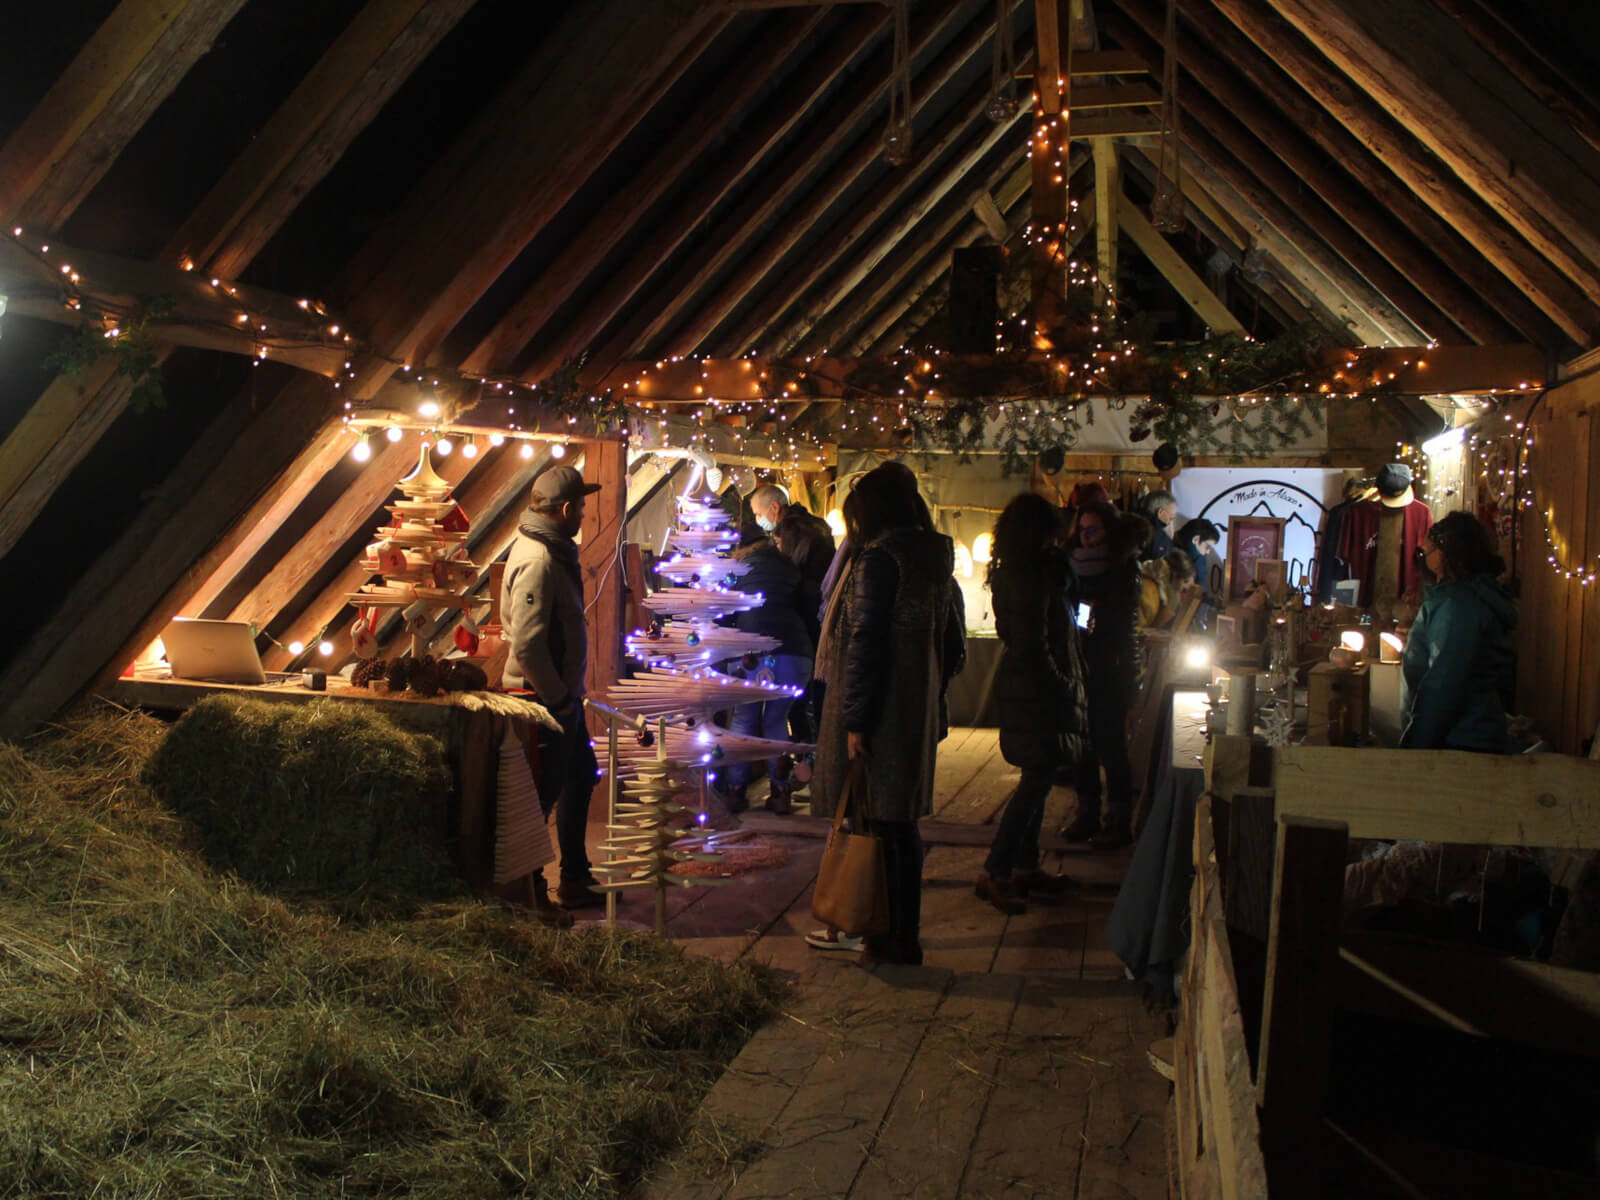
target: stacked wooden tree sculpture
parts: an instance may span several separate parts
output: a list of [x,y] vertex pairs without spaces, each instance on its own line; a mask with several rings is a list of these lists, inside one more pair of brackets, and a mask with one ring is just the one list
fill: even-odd
[[717,841],[729,835],[708,827],[708,790],[718,771],[732,764],[808,752],[812,747],[733,734],[713,723],[714,712],[800,692],[760,678],[738,678],[715,667],[735,660],[756,676],[763,657],[778,648],[774,639],[717,625],[716,619],[761,605],[763,599],[728,587],[745,569],[726,555],[736,540],[724,511],[699,499],[678,498],[680,526],[668,539],[676,554],[664,562],[659,573],[676,584],[653,592],[643,603],[654,616],[649,630],[635,630],[626,643],[640,669],[608,690],[606,700],[640,735],[612,739],[606,758],[614,798],[608,837],[602,848],[609,860],[595,867],[603,889],[654,888],[657,931],[665,933],[665,888],[723,882],[715,877],[680,875],[670,869],[679,862],[718,859]]
[[382,582],[366,584],[345,598],[361,612],[351,631],[353,648],[360,657],[371,657],[377,650],[371,615],[374,610],[397,607],[404,610],[407,630],[412,635],[414,656],[420,658],[426,649],[421,634],[430,622],[430,613],[443,609],[471,610],[470,588],[479,575],[479,567],[467,558],[465,547],[469,526],[468,517],[451,496],[451,485],[435,473],[430,463],[430,446],[424,442],[416,470],[397,485],[405,497],[387,506],[392,523],[379,528],[362,561],[363,568],[382,576]]

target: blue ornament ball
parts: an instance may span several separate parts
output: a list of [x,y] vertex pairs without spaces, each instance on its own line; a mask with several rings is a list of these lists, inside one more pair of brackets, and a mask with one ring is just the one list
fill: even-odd
[[701,642],[701,636],[696,632],[690,632],[685,639],[687,645],[691,647],[697,647]]

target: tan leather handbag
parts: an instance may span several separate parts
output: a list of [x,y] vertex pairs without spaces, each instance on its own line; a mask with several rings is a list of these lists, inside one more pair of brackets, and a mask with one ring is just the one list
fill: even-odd
[[818,920],[846,933],[859,936],[885,934],[889,929],[888,899],[881,840],[874,835],[844,830],[843,823],[848,813],[853,829],[863,830],[868,780],[865,758],[853,760],[823,854],[813,898],[812,913]]

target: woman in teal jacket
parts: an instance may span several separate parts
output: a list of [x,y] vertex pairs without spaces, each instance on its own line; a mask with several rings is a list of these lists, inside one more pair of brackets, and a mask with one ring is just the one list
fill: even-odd
[[1516,603],[1497,580],[1505,566],[1494,552],[1488,529],[1470,513],[1451,513],[1432,526],[1423,542],[1425,573],[1432,581],[1410,632],[1403,655],[1403,672],[1407,690],[1407,724],[1401,740],[1402,747],[1508,753],[1516,749],[1507,732],[1507,712],[1512,700],[1515,654],[1513,637],[1517,621]]

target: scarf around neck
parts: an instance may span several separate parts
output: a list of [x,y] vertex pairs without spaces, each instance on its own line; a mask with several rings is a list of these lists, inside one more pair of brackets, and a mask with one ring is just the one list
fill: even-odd
[[1112,553],[1109,543],[1104,543],[1094,548],[1076,546],[1071,551],[1071,558],[1073,569],[1079,577],[1090,577],[1103,574],[1112,566]]

